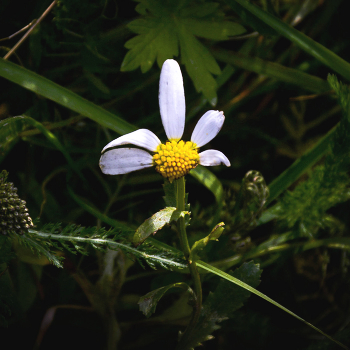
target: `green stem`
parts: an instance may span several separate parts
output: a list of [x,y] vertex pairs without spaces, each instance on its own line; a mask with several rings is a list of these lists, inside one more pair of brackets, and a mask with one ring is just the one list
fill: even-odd
[[[195,262],[190,260],[190,248],[187,237],[186,230],[185,219],[184,217],[180,217],[177,222],[178,229],[181,247],[187,262],[188,267],[190,271],[194,286],[195,302],[194,310],[190,321],[187,328],[181,338],[179,345],[181,348],[185,347],[190,335],[194,329],[198,321],[201,312],[202,304],[202,290],[199,272]],[[185,181],[184,177],[174,181],[176,181],[175,185],[176,197],[177,209],[180,211],[185,211]]]

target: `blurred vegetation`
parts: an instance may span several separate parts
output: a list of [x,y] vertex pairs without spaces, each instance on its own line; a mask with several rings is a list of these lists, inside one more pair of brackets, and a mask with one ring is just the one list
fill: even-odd
[[[226,118],[220,134],[205,147],[221,150],[230,159],[231,167],[198,168],[185,178],[192,219],[188,228],[190,246],[207,236],[216,224],[224,221],[225,229],[218,241],[211,241],[199,252],[201,260],[246,282],[344,344],[350,346],[349,316],[350,312],[349,236],[350,94],[347,84],[350,77],[347,2],[340,0],[229,0],[225,1],[185,0],[89,1],[59,0],[39,24],[35,22],[53,2],[44,0],[29,3],[22,7],[9,0],[2,0],[0,6],[0,56],[0,99],[0,169],[9,172],[1,181],[0,206],[6,197],[5,181],[13,183],[20,199],[24,200],[35,226],[24,235],[11,232],[0,236],[0,341],[16,349],[26,338],[26,347],[35,349],[89,347],[130,349],[157,348],[175,349],[180,331],[185,329],[192,309],[188,293],[180,288],[172,289],[160,301],[154,314],[147,318],[139,311],[139,297],[167,285],[181,286],[191,281],[183,262],[176,235],[169,224],[136,249],[132,243],[132,235],[145,220],[164,207],[162,178],[153,168],[118,176],[105,176],[97,166],[102,148],[116,137],[139,128],[151,129],[162,141],[166,140],[159,113],[158,88],[160,69],[165,59],[174,58],[179,62],[183,74],[187,109],[184,140],[188,140],[198,119],[209,109],[223,110]],[[336,349],[340,347],[273,305],[250,293],[202,269],[204,305],[214,313],[203,316],[192,345],[203,342],[203,349]],[[12,35],[29,24],[35,28],[9,58],[5,57],[28,29]],[[1,209],[1,222],[7,222],[8,209]]]

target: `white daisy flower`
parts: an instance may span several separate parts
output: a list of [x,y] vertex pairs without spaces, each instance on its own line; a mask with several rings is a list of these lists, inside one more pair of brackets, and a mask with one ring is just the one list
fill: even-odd
[[[167,143],[162,143],[154,133],[147,129],[140,129],[122,136],[108,143],[103,149],[99,164],[103,173],[111,175],[125,174],[134,171],[154,166],[160,174],[171,182],[187,174],[199,164],[206,166],[213,166],[223,164],[230,167],[229,159],[221,152],[216,150],[208,150],[198,153],[200,147],[204,146],[216,136],[222,127],[225,118],[223,112],[211,110],[205,113],[198,122],[191,136],[191,141],[184,142],[181,138],[184,132],[185,118],[185,101],[183,81],[180,68],[176,60],[168,59],[163,64],[160,77],[159,92],[159,103],[162,122],[168,139]],[[141,148],[123,148],[107,149],[127,144],[131,144]]]

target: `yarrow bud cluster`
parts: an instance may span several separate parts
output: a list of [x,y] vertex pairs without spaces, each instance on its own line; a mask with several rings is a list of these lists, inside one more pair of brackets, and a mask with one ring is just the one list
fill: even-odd
[[26,233],[30,227],[34,227],[33,226],[32,220],[29,215],[28,210],[26,207],[26,202],[20,199],[17,193],[17,189],[12,182],[6,182],[8,174],[4,169],[0,174],[0,232],[4,235],[13,233],[22,234]]
[[163,177],[168,178],[170,182],[183,176],[189,173],[190,170],[196,167],[199,163],[199,155],[197,149],[196,144],[190,141],[185,143],[182,139],[178,142],[174,140],[172,140],[158,146],[155,153],[153,157],[154,164],[156,165],[156,169]]

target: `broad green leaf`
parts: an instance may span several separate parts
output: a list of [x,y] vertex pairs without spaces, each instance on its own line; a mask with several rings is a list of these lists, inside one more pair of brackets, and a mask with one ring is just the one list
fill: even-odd
[[209,235],[202,239],[195,242],[192,247],[191,250],[190,256],[190,260],[196,260],[201,250],[203,250],[209,242],[211,240],[216,240],[220,237],[224,230],[224,225],[225,225],[222,221],[221,223],[217,224],[210,233]]
[[140,311],[142,311],[146,317],[150,317],[155,311],[157,305],[159,301],[169,289],[176,288],[180,288],[191,293],[191,295],[193,295],[193,291],[192,290],[187,284],[183,282],[178,282],[180,283],[174,283],[157,289],[152,291],[141,297],[138,303],[140,308]]
[[306,73],[297,69],[289,68],[277,63],[263,60],[257,57],[249,57],[236,52],[228,51],[220,49],[216,49],[213,52],[214,57],[218,60],[246,70],[252,71],[258,74],[267,76],[276,80],[292,84],[315,93],[321,93],[329,91],[330,87],[326,80],[320,78]]
[[309,54],[316,58],[316,59],[340,74],[347,79],[350,80],[350,64],[338,56],[333,52],[291,26],[269,13],[264,11],[250,2],[243,0],[225,0],[228,5],[229,5],[235,10],[237,3],[254,16],[275,30],[279,34],[284,36]]
[[213,40],[228,40],[231,36],[243,33],[245,30],[241,25],[227,21],[219,10],[217,4],[211,2],[203,4],[187,0],[180,2],[176,2],[145,0],[137,0],[141,3],[135,8],[143,17],[134,20],[128,25],[129,29],[138,35],[128,41],[124,46],[129,49],[121,65],[121,71],[130,71],[140,67],[142,72],[147,72],[152,66],[156,59],[160,68],[165,60],[179,55],[179,46],[181,50],[181,59],[198,92],[202,92],[205,97],[211,104],[215,105],[217,101],[216,89],[217,85],[212,74],[220,74],[220,68],[209,51],[195,36],[202,37]]
[[153,234],[154,235],[159,230],[172,221],[176,221],[180,217],[184,217],[188,212],[183,211],[181,212],[176,209],[176,207],[166,207],[165,209],[161,210],[153,215],[142,224],[139,227],[136,231],[133,238],[133,242],[135,246],[139,246],[143,242],[144,242],[146,238]]
[[180,42],[181,54],[181,58],[185,65],[187,72],[193,81],[197,91],[202,93],[214,107],[217,102],[217,97],[216,93],[217,85],[216,81],[212,75],[213,74],[219,75],[221,72],[220,68],[212,55],[206,47],[202,44],[192,35],[188,31],[188,30],[184,24],[180,23],[177,27],[178,34]]
[[0,76],[46,98],[47,98],[59,104],[93,120],[103,126],[110,128],[120,134],[124,134],[134,131],[136,128],[119,117],[98,106],[67,89],[42,76],[6,60],[0,58]]
[[[202,311],[196,327],[191,336],[188,347],[194,347],[206,340],[210,339],[212,332],[219,328],[220,328],[219,323],[234,315],[234,312],[241,307],[246,302],[250,295],[250,292],[224,280],[221,280],[213,293],[211,292],[203,305]],[[258,265],[256,265],[252,262],[245,263],[229,275],[246,283],[253,287],[257,287],[260,282],[261,271]]]

